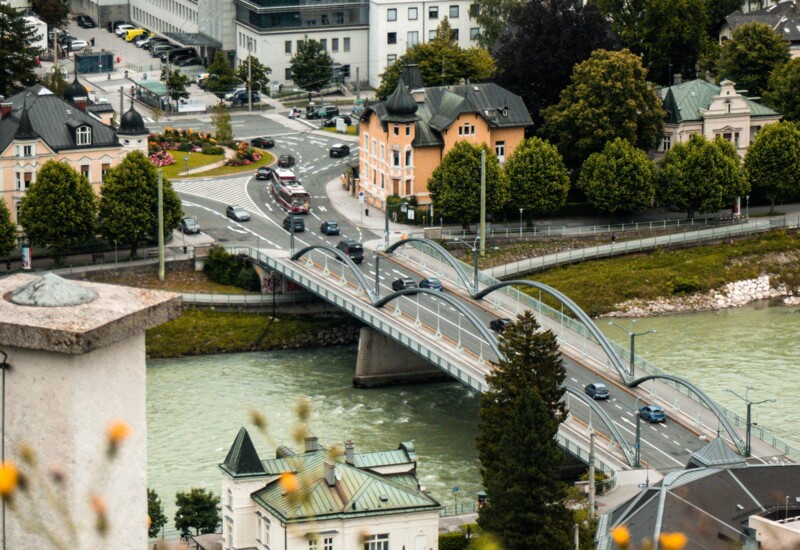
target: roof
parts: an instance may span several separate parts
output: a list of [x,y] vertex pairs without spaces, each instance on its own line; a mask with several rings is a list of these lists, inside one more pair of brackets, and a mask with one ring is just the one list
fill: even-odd
[[257,452],[247,431],[244,427],[241,427],[239,432],[224,461],[220,466],[224,470],[232,476],[235,477],[257,475],[263,475],[265,471]]
[[[696,79],[660,89],[661,95],[667,116],[667,122],[677,124],[690,121],[703,121],[703,116],[700,112],[709,108],[714,98],[720,94],[721,87],[702,79]],[[770,116],[768,117],[780,116],[777,112],[753,99],[742,97],[750,110],[750,117]]]
[[747,465],[745,459],[729,447],[723,438],[717,437],[702,448],[692,454],[688,466],[689,468],[696,467],[728,466],[730,467]]
[[725,19],[732,31],[745,24],[756,22],[768,25],[777,33],[784,37],[789,42],[800,42],[800,14],[794,0],[787,0],[758,10],[745,13],[738,10],[728,15]]

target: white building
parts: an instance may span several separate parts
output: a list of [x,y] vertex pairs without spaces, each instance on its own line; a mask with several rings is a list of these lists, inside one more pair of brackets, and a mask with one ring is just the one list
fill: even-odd
[[[351,442],[345,442],[345,455],[336,460],[330,459],[327,450],[319,446],[316,437],[306,439],[304,453],[298,454],[285,447],[279,447],[274,459],[260,459],[246,429],[242,427],[224,462],[220,465],[223,475],[221,499],[223,523],[223,549],[228,550],[246,549],[269,550],[385,550],[391,549],[437,550],[439,503],[420,491],[416,474],[415,453],[411,444],[401,444],[399,450],[356,454]],[[292,492],[282,480],[281,475],[292,475],[299,487]]]

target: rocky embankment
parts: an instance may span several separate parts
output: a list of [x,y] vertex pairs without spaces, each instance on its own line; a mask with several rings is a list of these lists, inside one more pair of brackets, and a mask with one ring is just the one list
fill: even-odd
[[345,322],[340,325],[334,327],[322,328],[316,330],[303,332],[283,337],[279,341],[266,345],[261,349],[273,350],[333,346],[340,345],[350,345],[358,342],[361,324]]
[[782,284],[771,285],[769,275],[764,275],[754,279],[746,280],[729,283],[721,290],[714,290],[704,293],[697,293],[685,296],[676,296],[661,300],[650,301],[640,300],[629,300],[618,305],[619,310],[603,315],[607,317],[645,317],[675,313],[683,313],[707,310],[716,310],[735,307],[739,307],[758,300],[782,298],[785,305],[796,305],[800,303],[800,296],[795,295],[795,291]]

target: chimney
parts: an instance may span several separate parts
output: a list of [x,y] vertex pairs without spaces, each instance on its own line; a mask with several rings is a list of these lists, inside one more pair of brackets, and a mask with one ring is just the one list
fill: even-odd
[[76,97],[73,101],[75,107],[83,111],[86,111],[86,109],[88,98],[86,97]]
[[346,463],[350,465],[354,465],[354,446],[352,440],[349,439],[345,441],[345,459]]
[[468,83],[467,82],[464,78],[461,78],[459,81],[459,85],[464,86]]
[[673,77],[673,85],[677,85],[682,84],[682,74],[680,73],[675,73]]
[[715,79],[712,76],[710,72],[711,71],[706,70],[705,73],[705,78],[706,82],[713,83],[715,83]]
[[305,451],[306,453],[320,450],[320,447],[318,443],[318,439],[316,436],[313,436],[305,438]]
[[334,487],[336,483],[336,468],[335,463],[327,459],[324,464],[324,478],[326,482],[329,487]]
[[10,114],[12,112],[13,108],[13,104],[9,102],[2,102],[4,103],[0,103],[0,119],[4,118]]

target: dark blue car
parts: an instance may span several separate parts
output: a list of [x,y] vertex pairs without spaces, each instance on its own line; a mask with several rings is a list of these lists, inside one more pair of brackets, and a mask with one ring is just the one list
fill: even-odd
[[664,409],[659,406],[655,405],[647,405],[640,408],[639,413],[640,417],[652,423],[665,422],[667,417]]
[[439,291],[443,291],[443,287],[441,282],[437,279],[433,278],[427,278],[422,280],[421,280],[419,284],[419,288],[425,288]]

